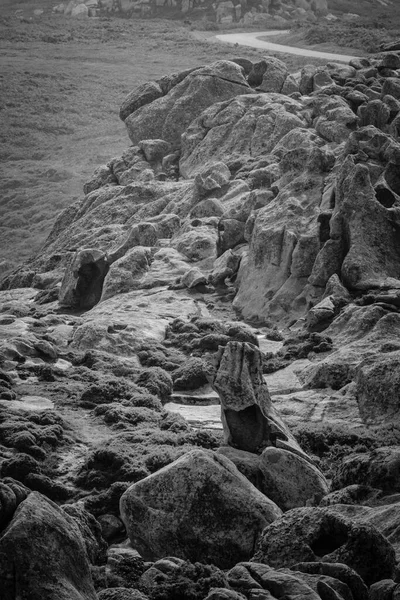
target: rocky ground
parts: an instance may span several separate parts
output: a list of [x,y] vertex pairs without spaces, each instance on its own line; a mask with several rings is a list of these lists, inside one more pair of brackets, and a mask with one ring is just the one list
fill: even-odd
[[154,79],[132,89],[119,108],[131,144],[117,158],[111,158],[86,181],[82,195],[59,215],[41,251],[2,279],[0,297],[0,588],[5,599],[93,600],[222,599],[395,600],[400,590],[399,403],[400,254],[399,229],[400,183],[400,53],[388,52],[375,59],[355,59],[348,65],[307,66],[296,76],[277,58],[221,60]]

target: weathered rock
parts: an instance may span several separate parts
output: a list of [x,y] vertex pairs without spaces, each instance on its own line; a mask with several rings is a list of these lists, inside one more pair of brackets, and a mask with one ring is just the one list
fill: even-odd
[[136,589],[118,587],[103,589],[98,592],[98,599],[101,600],[148,600],[148,596]]
[[[368,168],[361,164],[354,164],[353,158],[349,156],[344,163],[338,178],[337,189],[337,202],[331,226],[331,236],[335,238],[341,235],[347,239],[348,251],[344,259],[341,269],[341,274],[344,284],[350,289],[364,290],[373,287],[397,287],[400,274],[398,266],[400,258],[400,248],[394,228],[388,226],[388,210],[376,200],[374,190],[371,184]],[[379,240],[385,237],[385,246],[378,243],[371,243],[371,240]]]
[[70,265],[66,270],[59,294],[59,302],[61,306],[76,308],[92,308],[101,298],[103,282],[109,267],[107,259],[103,252],[96,250],[90,250],[88,249],[77,252]]
[[[262,60],[265,65],[265,69],[263,73],[262,80],[259,86],[260,91],[270,93],[272,92],[281,93],[285,81],[289,74],[286,64],[280,60],[274,57],[269,57]],[[250,83],[251,72],[248,79]]]
[[182,284],[186,287],[190,289],[195,287],[199,285],[203,285],[207,283],[207,279],[205,275],[198,268],[194,267],[194,268],[188,270],[182,278]]
[[148,272],[151,261],[151,253],[149,248],[144,248],[139,246],[130,250],[121,258],[113,262],[104,280],[101,298],[100,300],[103,301],[116,295],[128,292],[141,287],[141,281],[146,273]]
[[306,600],[321,600],[319,594],[303,581],[297,577],[295,573],[283,572],[266,565],[253,562],[244,562],[235,566],[229,571],[227,576],[229,585],[235,590],[244,593],[246,597],[273,600],[280,598],[286,598],[289,600],[295,600],[299,598]]
[[339,504],[355,505],[368,504],[381,496],[382,492],[380,489],[371,487],[371,486],[363,484],[352,484],[335,491],[333,491],[326,495],[321,501],[319,505],[321,507]]
[[195,185],[197,190],[200,195],[206,195],[215,190],[218,190],[229,182],[231,174],[227,166],[222,162],[217,162],[212,164],[202,171],[197,174],[194,180]]
[[270,565],[272,567],[289,567],[298,562],[320,562],[343,563],[354,569],[368,586],[392,574],[395,563],[395,553],[393,547],[377,529],[369,524],[355,523],[349,518],[339,514],[330,508],[298,508],[290,511],[270,525],[264,530],[258,550],[254,557],[255,561]]
[[301,105],[288,97],[277,94],[251,94],[245,96],[241,95],[233,99],[217,103],[206,110],[188,126],[182,137],[182,152],[180,162],[180,171],[184,178],[192,177],[217,161],[221,161],[228,166],[238,164],[243,165],[252,157],[268,154],[287,132],[297,127],[304,127],[305,121],[302,116],[294,114]]
[[229,249],[221,255],[214,263],[213,269],[209,277],[209,282],[215,285],[223,284],[224,280],[228,277],[232,277],[237,271],[239,267],[241,259],[240,255],[235,253],[230,249]]
[[218,236],[216,227],[208,226],[200,221],[199,225],[190,228],[186,231],[180,233],[173,238],[171,243],[173,247],[185,257],[192,261],[199,261],[207,258],[216,257],[217,251],[217,242]]
[[255,542],[264,526],[280,516],[280,509],[257,490],[241,475],[230,461],[221,456],[197,449],[185,455],[173,463],[130,487],[121,499],[121,514],[133,546],[137,548],[144,558],[152,560],[171,555],[195,561],[209,561],[224,569],[230,567],[243,557],[252,555]]
[[96,594],[91,579],[88,560],[82,537],[75,521],[52,502],[37,492],[33,492],[21,503],[8,527],[0,535],[0,584],[4,600],[14,600],[16,595],[34,600],[41,600],[44,596],[50,600],[96,600]]
[[228,444],[236,448],[252,452],[257,452],[267,446],[275,446],[279,438],[288,444],[298,448],[297,444],[274,408],[265,382],[262,375],[262,356],[260,350],[251,344],[240,342],[229,342],[226,347],[220,349],[215,359],[214,370],[210,374],[210,383],[220,397],[221,405],[221,416],[224,428],[225,439]]
[[[159,288],[127,292],[120,297],[115,296],[100,303],[85,314],[83,322],[76,329],[71,343],[71,347],[78,350],[97,349],[130,358],[133,364],[138,364],[134,354],[135,350],[142,346],[144,340],[160,341],[164,339],[167,326],[171,319],[179,316],[184,318],[198,314],[196,303],[182,291],[173,291]],[[207,317],[208,311],[204,310],[203,314]],[[185,263],[185,271],[188,269]]]
[[262,491],[284,511],[297,507],[304,506],[310,501],[317,505],[320,499],[328,492],[328,483],[320,471],[306,459],[291,452],[280,448],[266,448],[260,456],[260,469],[263,476]]
[[393,422],[398,420],[400,416],[400,397],[399,393],[400,373],[400,351],[385,353],[384,355],[365,360],[358,369],[356,377],[356,385],[355,392],[361,416],[365,422],[376,423],[383,420]]
[[[250,93],[250,89],[239,66],[229,61],[219,61],[208,66],[197,69],[187,75],[164,96],[153,99],[147,104],[131,110],[132,102],[127,102],[130,114],[124,118],[131,140],[135,144],[142,140],[153,139],[162,139],[170,143],[173,148],[180,147],[180,137],[190,123],[206,108],[217,101],[226,100],[240,94]],[[142,100],[143,94],[140,94],[138,100],[134,94],[134,106]],[[155,95],[155,90],[150,92]],[[126,115],[126,109],[122,113]]]
[[163,95],[160,85],[156,82],[147,82],[136,90],[132,91],[123,102],[120,109],[120,118],[124,121],[129,115],[137,110],[144,105],[149,104]]
[[366,453],[360,453],[344,458],[342,463],[335,474],[333,481],[333,489],[339,489],[352,484],[361,484],[380,489],[387,493],[391,493],[400,492],[399,474],[400,470],[400,450],[395,447],[381,447]]
[[[298,572],[331,577],[344,583],[349,589],[352,596],[353,600],[368,600],[368,589],[358,574],[352,569],[345,564],[324,562],[312,562],[308,563],[299,563],[291,567],[293,571]],[[321,598],[326,598],[322,594]]]

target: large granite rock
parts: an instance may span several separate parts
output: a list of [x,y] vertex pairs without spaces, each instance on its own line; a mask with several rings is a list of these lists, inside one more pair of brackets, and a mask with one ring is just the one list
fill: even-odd
[[264,527],[280,516],[281,510],[253,486],[246,478],[241,475],[231,461],[222,456],[201,450],[194,450],[150,476],[132,485],[122,496],[120,505],[121,515],[126,527],[132,544],[147,561],[171,555],[190,560],[211,562],[222,568],[229,568],[241,560],[248,559],[254,551],[255,543]]
[[262,374],[262,355],[259,349],[251,344],[243,342],[229,342],[224,348],[220,348],[214,360],[213,370],[210,370],[210,383],[219,396],[221,404],[221,416],[223,424],[226,442],[230,445],[239,449],[252,452],[260,452],[264,447],[277,445],[277,439],[281,440],[289,446],[299,447],[273,406],[270,395]]
[[[251,92],[239,66],[229,61],[218,61],[210,65],[197,69],[186,75],[182,81],[173,87],[164,95],[155,99],[143,106],[137,107],[139,100],[129,104],[135,109],[124,119],[130,138],[134,144],[144,140],[160,138],[170,143],[173,148],[180,147],[180,137],[190,123],[206,108],[218,101],[223,101],[238,95]],[[122,111],[124,117],[126,113],[125,106]],[[158,95],[155,87],[154,96]]]
[[75,520],[64,512],[55,504],[37,492],[32,492],[19,506],[10,524],[0,535],[0,586],[3,600],[13,600],[17,597],[39,600],[46,598],[50,600],[96,600],[96,594],[92,582],[87,554],[81,533]]

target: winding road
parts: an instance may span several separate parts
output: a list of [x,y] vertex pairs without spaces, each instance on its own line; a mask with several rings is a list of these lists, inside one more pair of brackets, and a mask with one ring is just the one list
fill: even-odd
[[269,36],[274,36],[289,33],[289,31],[275,30],[273,31],[247,33],[241,33],[223,34],[215,36],[219,41],[227,43],[236,44],[270,51],[309,57],[324,59],[328,61],[343,62],[347,63],[356,56],[324,52],[297,47],[278,44],[259,39],[260,37]]

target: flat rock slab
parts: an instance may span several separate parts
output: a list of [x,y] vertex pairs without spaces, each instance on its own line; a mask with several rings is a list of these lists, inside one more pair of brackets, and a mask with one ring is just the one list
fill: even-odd
[[213,390],[209,384],[203,386],[194,390],[182,390],[178,392],[174,392],[172,395],[172,401],[178,404],[183,404],[192,406],[194,405],[198,406],[213,405],[220,405],[219,397],[217,393]]
[[280,394],[288,394],[296,391],[300,391],[303,387],[303,385],[298,378],[297,373],[312,363],[307,359],[301,359],[294,362],[285,368],[264,376],[264,379],[267,383],[269,391],[271,395]]
[[54,408],[54,402],[45,397],[37,396],[32,396],[28,395],[26,396],[22,396],[20,400],[6,401],[0,401],[1,405],[15,410],[32,411],[41,411],[48,410]]
[[178,317],[185,319],[195,316],[209,316],[207,309],[199,305],[183,290],[173,291],[162,288],[148,290],[139,290],[116,296],[101,302],[83,316],[84,323],[75,331],[72,343],[73,347],[79,349],[92,349],[95,345],[97,349],[125,356],[133,356],[137,346],[146,340],[163,341],[166,329],[169,322]]
[[194,427],[200,429],[211,429],[222,430],[221,413],[221,409],[220,405],[201,405],[201,406],[181,404],[174,402],[165,404],[164,409],[168,411],[180,414]]
[[317,423],[322,423],[331,425],[362,426],[362,421],[360,417],[356,399],[350,394],[345,394],[327,389],[328,390],[307,390],[299,391],[288,394],[274,394],[273,399],[274,405],[289,426],[294,426],[302,424]]

